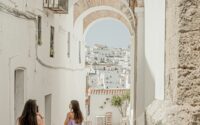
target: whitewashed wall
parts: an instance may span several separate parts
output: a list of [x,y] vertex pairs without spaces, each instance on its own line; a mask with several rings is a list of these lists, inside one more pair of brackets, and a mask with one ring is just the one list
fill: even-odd
[[[29,0],[26,5],[23,0],[14,0],[10,1],[0,0],[0,3],[3,3],[9,7],[14,8],[23,12],[28,11],[32,12],[36,15],[42,16],[42,45],[37,47],[37,52],[35,46],[37,42],[36,36],[37,32],[36,23],[33,21],[18,18],[8,13],[5,13],[0,10],[0,101],[0,111],[4,113],[0,113],[0,120],[2,125],[14,125],[14,72],[16,68],[23,67],[25,70],[25,91],[24,100],[31,98],[36,99],[39,106],[40,110],[44,115],[45,105],[45,95],[52,94],[52,125],[63,124],[66,116],[67,111],[69,111],[68,106],[71,99],[76,99],[80,101],[81,108],[84,113],[85,103],[85,81],[84,60],[81,65],[75,58],[78,58],[76,54],[78,53],[78,42],[74,42],[73,36],[71,39],[71,46],[71,55],[69,59],[67,56],[67,36],[68,32],[72,32],[73,26],[73,15],[72,0],[68,1],[70,2],[69,14],[65,15],[56,15],[49,11],[43,11],[43,1]],[[50,36],[50,27],[51,25],[55,27],[55,58],[49,58]],[[36,60],[38,54],[38,58],[42,61],[42,63]]]
[[[78,59],[78,44],[79,40],[83,41],[84,40],[82,32],[81,32],[73,31],[73,10],[72,6],[73,0],[70,0],[69,10],[69,14],[65,15],[55,15],[49,11],[44,11],[42,5],[42,1],[29,0],[26,4],[23,0],[0,0],[0,2],[6,4],[6,5],[24,12],[29,11],[37,15],[41,15],[43,20],[42,25],[43,34],[42,35],[42,45],[37,48],[38,56],[43,63],[47,65],[47,67],[45,67],[36,60],[36,51],[35,46],[36,42],[36,26],[34,21],[28,21],[24,19],[20,19],[8,13],[5,13],[0,10],[0,101],[0,111],[5,113],[0,113],[0,120],[3,125],[14,125],[14,91],[14,69],[21,67],[25,68],[26,75],[25,86],[25,99],[34,98],[38,100],[41,112],[44,112],[44,96],[48,94],[52,93],[52,125],[63,124],[64,119],[68,108],[68,104],[71,99],[76,99],[80,100],[82,109],[84,109],[84,102],[85,82],[83,66],[84,66],[84,43],[82,43],[82,64],[79,64]],[[145,74],[139,76],[140,80],[144,79],[145,86],[143,89],[146,93],[140,93],[146,95],[141,97],[141,102],[148,106],[154,98],[159,99],[164,99],[164,36],[165,30],[164,26],[165,8],[165,1],[155,0],[145,0],[145,42],[143,46],[145,49],[143,61],[144,65],[142,72]],[[51,25],[55,26],[55,59],[49,58],[50,34],[50,27]],[[67,59],[67,33],[71,31],[71,57]],[[82,21],[80,21],[78,30],[82,31]],[[90,10],[89,13],[94,10]]]
[[[136,81],[136,87],[134,95],[135,99],[135,109],[135,113],[134,118],[131,123],[136,123],[133,125],[144,125],[145,123],[145,111],[147,106],[152,103],[153,100],[158,99],[164,99],[164,61],[165,53],[164,55],[165,29],[165,1],[155,0],[145,0],[144,3],[144,8],[142,7],[136,7],[135,12],[137,20],[137,38],[136,36],[137,42],[137,46],[136,50],[137,54],[136,65],[137,65],[136,74],[137,74]],[[131,88],[134,89],[134,87]]]
[[[105,116],[106,114],[106,112],[112,112],[112,124],[115,125],[120,125],[121,116],[120,113],[117,108],[112,106],[110,101],[106,101],[106,98],[110,98],[111,100],[112,96],[113,95],[105,95],[101,94],[103,95],[91,95],[90,98],[90,114],[87,118],[88,121],[92,121],[92,125],[96,125],[97,124],[96,120],[96,116]],[[101,110],[100,106],[104,106],[103,110],[102,108]],[[104,102],[106,102],[105,106],[104,103]]]
[[164,98],[164,64],[165,52],[164,54],[165,48],[165,0],[145,0],[145,85],[146,101],[145,99],[146,106],[154,99],[150,96],[154,95],[154,98],[157,99],[163,100]]

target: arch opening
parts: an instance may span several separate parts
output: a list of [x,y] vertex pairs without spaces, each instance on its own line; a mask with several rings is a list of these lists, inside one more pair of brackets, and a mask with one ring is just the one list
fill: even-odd
[[[88,78],[87,84],[87,88],[89,91],[94,90],[99,91],[97,90],[106,91],[116,91],[120,88],[120,91],[130,91],[131,81],[130,79],[131,75],[131,63],[130,58],[132,58],[132,56],[127,57],[126,59],[129,60],[127,65],[127,69],[124,69],[125,73],[120,72],[120,68],[115,70],[111,71],[113,69],[108,66],[104,66],[102,72],[96,67],[100,66],[99,67],[104,64],[108,64],[110,60],[105,58],[109,55],[108,51],[112,50],[117,51],[120,49],[120,51],[126,52],[130,54],[131,53],[130,46],[131,48],[132,37],[130,31],[126,25],[120,20],[117,19],[112,17],[104,17],[106,18],[102,18],[94,20],[88,26],[85,30],[83,36],[84,42],[87,43],[90,41],[94,41],[93,45],[91,44],[87,44],[87,49],[95,47],[94,48],[99,45],[103,45],[108,46],[105,50],[105,56],[102,56],[101,59],[97,58],[97,66],[91,66],[93,70],[96,72],[100,71],[101,73],[100,74],[96,73],[96,76],[100,75],[100,80],[95,83],[95,79],[93,79],[94,74],[91,76],[87,74],[86,78]],[[87,116],[87,122],[93,122],[95,121],[93,117],[94,115],[98,115],[98,107],[96,110],[93,105],[97,105],[95,100],[93,101],[94,99],[92,94],[88,94],[88,95],[90,99],[90,105],[87,113],[85,114],[93,114]],[[115,110],[115,107],[109,107],[112,111],[113,124],[117,124],[117,120],[120,124],[120,122],[129,122],[130,119],[131,121],[131,110],[128,110],[128,113],[126,114],[127,120],[125,121],[120,121],[120,113]],[[116,81],[118,80],[122,83],[118,84],[113,84],[112,80],[109,80],[112,78],[107,78],[108,75],[114,78],[116,75]],[[85,59],[86,64],[86,68],[90,65],[90,61],[87,60],[91,57],[90,56],[86,54],[86,61]],[[106,97],[102,97],[101,92],[100,91],[99,95],[96,95],[96,98],[99,98],[99,100],[104,101],[101,99]],[[115,64],[113,63],[111,67],[115,68],[119,66],[119,67],[123,65],[119,64]],[[106,109],[102,109],[102,113],[103,112],[106,114],[108,111]],[[125,77],[122,79],[118,76],[117,75],[119,74]],[[108,35],[109,36],[115,36],[115,38],[113,38],[109,39]],[[131,109],[130,104],[129,102],[127,108]],[[111,99],[112,99],[112,94],[107,96]],[[89,39],[87,38],[90,37],[93,36],[93,38]],[[123,84],[123,80],[127,82]],[[94,56],[98,57],[98,54]],[[114,73],[117,70],[118,73]],[[98,45],[94,45],[94,44],[98,44]],[[92,52],[86,51],[90,53]],[[103,49],[101,52],[104,51]],[[114,61],[114,57],[113,60],[111,59],[113,61]],[[94,27],[99,27],[97,28]],[[100,41],[98,42],[95,41]],[[130,97],[130,92],[129,95]]]
[[109,18],[116,19],[114,20],[119,21],[123,23],[129,30],[129,31],[133,36],[134,32],[133,34],[133,29],[130,24],[128,20],[129,19],[124,18],[124,16],[118,13],[111,10],[102,10],[100,11],[96,11],[87,15],[84,19],[83,22],[83,32],[87,29],[89,25],[99,19]]
[[[129,30],[125,24],[119,20],[115,18],[111,17],[103,17],[105,18],[100,18],[95,20],[92,22],[85,28],[84,33],[84,40],[86,43],[90,41],[95,41],[95,39],[102,38],[106,36],[115,36],[118,38],[115,38],[115,39],[117,43],[117,40],[123,42],[129,41],[128,42],[126,45],[127,48],[131,43],[131,34]],[[94,35],[95,33],[98,35],[93,36],[93,39],[88,39],[88,36],[91,36],[92,33]],[[96,40],[96,42],[100,41],[102,40]],[[121,29],[117,31],[114,31],[118,29]],[[114,40],[111,40],[113,42],[114,44]],[[99,32],[99,34],[96,33]],[[121,39],[116,39],[119,38]],[[111,37],[109,38],[111,39]],[[113,45],[112,47],[114,47]],[[119,45],[118,47],[120,47]],[[106,32],[103,32],[104,31]],[[120,35],[122,36],[119,36]],[[95,38],[96,37],[98,38]],[[124,38],[124,41],[123,40]],[[108,43],[108,40],[107,41]]]
[[[136,68],[135,57],[136,51],[135,46],[136,48],[135,27],[135,17],[133,13],[130,9],[128,5],[123,2],[123,6],[120,5],[121,3],[119,5],[117,9],[115,5],[109,5],[105,3],[102,2],[101,4],[95,5],[94,6],[89,3],[88,4],[89,6],[82,10],[78,10],[78,9],[83,7],[83,9],[85,5],[77,4],[75,4],[74,11],[74,31],[73,36],[74,40],[80,48],[84,48],[86,43],[85,38],[88,31],[95,23],[105,19],[112,19],[121,23],[127,29],[130,35],[130,46],[131,60],[130,58],[131,64],[131,71],[133,71],[131,74],[131,81],[135,81],[135,74],[132,74],[135,72]],[[133,95],[130,96],[131,100],[130,109],[130,116],[129,121],[130,119],[132,124],[133,122],[133,118],[134,112],[133,114],[134,104]],[[84,54],[78,56],[82,58],[84,63],[86,59]],[[131,85],[131,94],[133,94],[133,90],[134,91],[133,85]],[[76,12],[80,13],[76,16]],[[97,15],[100,17],[95,17],[95,15]],[[80,50],[79,48],[79,52],[80,54]],[[87,82],[87,78],[86,76],[86,80]],[[86,84],[86,88],[87,90],[87,86]],[[86,98],[86,102],[88,101]]]

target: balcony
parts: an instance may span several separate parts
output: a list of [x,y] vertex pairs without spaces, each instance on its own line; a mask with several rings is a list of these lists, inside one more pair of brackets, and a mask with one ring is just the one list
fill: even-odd
[[43,7],[52,11],[55,13],[60,14],[67,14],[68,12],[68,0],[43,0]]

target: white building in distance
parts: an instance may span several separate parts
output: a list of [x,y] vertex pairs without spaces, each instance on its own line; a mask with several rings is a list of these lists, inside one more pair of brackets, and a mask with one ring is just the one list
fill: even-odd
[[102,88],[106,89],[115,88],[129,88],[130,86],[130,60],[130,50],[128,47],[127,49],[121,48],[109,48],[106,46],[99,44],[97,44],[93,47],[86,47],[86,65],[88,69],[87,83],[90,87],[95,88]]

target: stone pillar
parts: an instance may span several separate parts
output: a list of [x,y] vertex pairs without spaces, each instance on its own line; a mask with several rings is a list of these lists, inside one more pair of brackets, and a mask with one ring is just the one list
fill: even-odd
[[200,61],[200,4],[200,0],[180,0],[176,1],[172,0],[167,0],[166,11],[166,47],[165,82],[165,101],[155,101],[148,107],[147,114],[147,120],[146,118],[147,125],[199,125],[200,123]]
[[144,88],[145,90],[144,83],[144,48],[144,8],[142,7],[136,7],[135,10],[135,15],[137,20],[136,29],[136,49],[135,51],[137,56],[136,57],[136,64],[137,66],[135,72],[136,70],[136,78],[135,82],[137,82],[132,84],[135,84],[134,101],[135,99],[135,114],[134,118],[135,122],[134,121],[135,125],[144,125],[144,121],[145,103],[145,97]]
[[[168,64],[172,64],[173,66],[170,65],[166,67],[166,74],[168,79],[168,83],[172,83],[171,85],[175,86],[173,93],[170,97],[171,100],[180,105],[188,103],[192,106],[200,106],[200,25],[200,0],[195,0],[191,1],[181,0],[177,1],[175,8],[172,1],[173,0],[169,0],[168,4],[169,12],[167,9],[167,18],[166,16],[167,23],[167,27],[170,26],[166,30],[166,51],[167,56],[166,61],[169,59],[171,61],[165,62]],[[173,11],[171,11],[171,6],[176,9]],[[176,13],[176,15],[172,17],[171,13]],[[174,80],[171,79],[171,76],[175,76]],[[174,24],[171,24],[171,20],[174,20]],[[171,43],[171,37],[175,41]],[[175,63],[171,60],[176,59]],[[174,45],[175,43],[175,48],[171,49]],[[169,28],[174,26],[175,24],[175,28]],[[172,56],[172,54],[177,56],[176,57]],[[171,33],[173,30],[174,34]],[[167,85],[170,87],[170,84]]]

